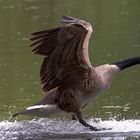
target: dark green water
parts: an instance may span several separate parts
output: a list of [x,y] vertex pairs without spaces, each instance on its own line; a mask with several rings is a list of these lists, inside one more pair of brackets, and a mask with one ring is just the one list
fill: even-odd
[[[108,63],[134,56],[140,56],[140,0],[73,0],[4,0],[0,0],[0,119],[8,119],[11,114],[22,109],[23,108],[33,104],[42,98],[39,77],[39,73],[42,57],[35,55],[31,53],[31,48],[27,47],[32,43],[29,40],[31,33],[37,31],[55,27],[61,25],[59,22],[62,15],[68,15],[84,19],[90,22],[93,26],[93,32],[90,43],[90,56],[92,63],[96,66],[104,63]],[[122,119],[140,119],[140,65],[137,65],[126,70],[119,74],[117,78],[114,81],[110,89],[99,97],[84,110],[84,114],[86,118],[97,117],[104,119],[115,118],[119,120]]]

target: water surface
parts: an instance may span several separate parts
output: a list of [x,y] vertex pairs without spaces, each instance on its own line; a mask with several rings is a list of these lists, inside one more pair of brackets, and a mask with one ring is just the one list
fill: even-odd
[[123,140],[126,138],[132,140],[132,138],[140,139],[140,120],[129,120],[121,121],[111,120],[103,121],[100,119],[91,119],[87,122],[99,128],[104,128],[106,125],[106,129],[111,129],[112,130],[108,130],[98,131],[97,132],[89,130],[89,129],[84,127],[76,121],[61,121],[49,119],[37,119],[39,120],[24,121],[16,122],[18,121],[12,122],[6,121],[0,122],[0,136],[2,140],[12,139],[13,140],[28,139],[39,140],[54,139],[59,140],[57,139],[72,140],[90,140],[98,139],[101,140],[111,140],[109,139]]

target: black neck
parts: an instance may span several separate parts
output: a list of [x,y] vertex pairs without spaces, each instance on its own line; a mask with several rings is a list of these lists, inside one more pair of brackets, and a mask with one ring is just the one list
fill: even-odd
[[111,63],[117,66],[122,70],[128,67],[130,67],[137,64],[140,64],[140,57],[135,57],[131,58],[124,60],[113,63]]

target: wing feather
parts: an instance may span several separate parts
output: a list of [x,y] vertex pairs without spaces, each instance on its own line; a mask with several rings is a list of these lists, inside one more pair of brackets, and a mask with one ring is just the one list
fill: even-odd
[[59,32],[60,28],[56,28],[54,29],[48,30],[36,32],[32,34],[34,36],[30,39],[33,41],[35,41],[34,43],[29,46],[34,47],[32,46],[36,47],[32,50],[35,54],[45,55],[46,56],[50,54],[54,50],[57,45],[56,42],[57,44],[57,38],[56,40],[57,36],[58,32]]
[[83,53],[83,44],[88,31],[80,25],[80,26],[76,24],[77,25],[71,25],[43,31],[38,32],[31,34],[34,36],[30,39],[35,42],[30,45],[35,47],[32,51],[37,54],[44,55],[45,57],[42,64],[40,72],[40,74],[42,89],[45,92],[55,88],[64,89],[74,86],[87,77],[87,72],[90,68],[86,62]]

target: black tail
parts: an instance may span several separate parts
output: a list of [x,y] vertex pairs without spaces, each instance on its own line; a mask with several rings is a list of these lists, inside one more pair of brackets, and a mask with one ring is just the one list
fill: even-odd
[[134,57],[132,58],[131,58],[124,60],[113,63],[112,64],[117,66],[121,69],[119,70],[122,70],[128,67],[138,64],[140,64],[140,57]]

